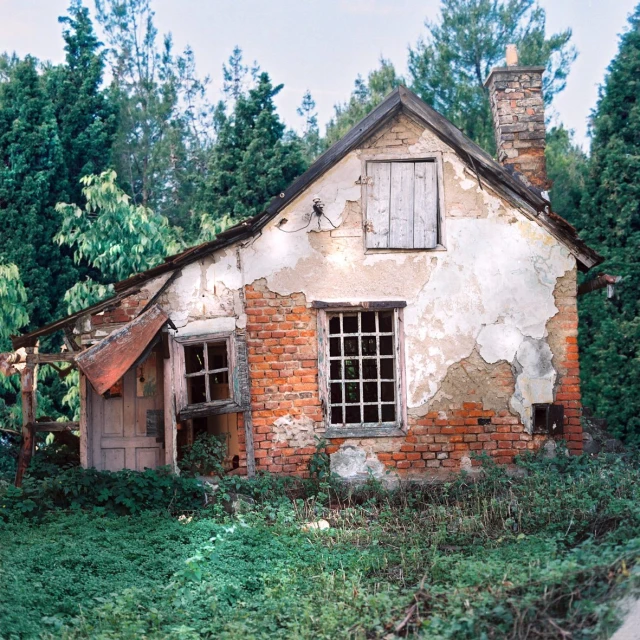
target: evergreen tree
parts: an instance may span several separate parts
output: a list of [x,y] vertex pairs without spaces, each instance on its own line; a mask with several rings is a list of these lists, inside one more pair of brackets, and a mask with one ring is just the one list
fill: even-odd
[[304,122],[301,141],[304,158],[306,163],[310,164],[315,160],[322,150],[322,145],[319,132],[317,111],[316,110],[316,104],[311,95],[310,91],[306,90],[301,104],[297,111],[298,115],[302,117]]
[[547,67],[542,81],[545,100],[548,105],[555,95],[564,88],[568,72],[576,54],[570,43],[571,29],[546,37],[545,32],[545,11],[532,0],[442,0],[440,22],[424,22],[428,33],[409,52],[409,70],[413,90],[424,100],[449,119],[465,133],[489,152],[495,152],[493,127],[487,92],[482,85],[492,68],[502,63],[507,43],[517,45],[520,65],[538,65]]
[[141,204],[169,217],[174,224],[187,224],[191,218],[196,184],[203,179],[205,151],[210,142],[212,110],[206,99],[207,78],[201,82],[196,73],[193,51],[189,47],[180,55],[175,55],[170,34],[165,35],[160,46],[150,0],[96,0],[96,17],[104,30],[109,47],[108,56],[112,74],[111,95],[119,110],[119,122],[114,147],[114,163],[119,179],[136,204]]
[[205,220],[221,220],[227,216],[235,221],[257,214],[264,209],[271,199],[283,190],[306,168],[298,140],[285,140],[285,127],[278,117],[273,100],[283,85],[273,86],[267,73],[262,72],[258,77],[256,86],[245,95],[240,95],[230,116],[222,115],[218,137],[210,157],[209,170],[201,209],[206,212]]
[[336,142],[353,126],[369,113],[397,86],[405,84],[404,79],[398,75],[391,61],[381,58],[379,68],[370,72],[366,81],[360,76],[355,80],[354,89],[349,100],[342,104],[334,105],[334,116],[327,126],[326,135],[323,141],[325,148]]
[[45,90],[43,78],[38,72],[37,61],[29,56],[22,60],[4,58],[3,79],[0,83],[0,227],[0,261],[15,264],[18,268],[28,295],[26,309],[31,321],[31,327],[36,327],[50,321],[61,303],[65,291],[75,282],[77,275],[71,259],[52,240],[59,227],[60,217],[55,208],[62,186],[66,185],[67,172],[53,107]]
[[550,128],[547,134],[545,154],[546,158],[548,178],[552,184],[550,191],[550,197],[553,211],[557,213],[573,224],[577,224],[580,214],[581,202],[584,194],[588,165],[588,157],[573,141],[573,132],[561,126]]
[[260,71],[259,67],[255,61],[251,69],[243,63],[243,52],[236,44],[231,55],[228,60],[227,64],[223,64],[223,92],[226,98],[227,104],[233,104],[241,95],[245,95],[248,90],[256,81]]
[[70,8],[69,16],[59,18],[59,22],[65,25],[63,36],[65,43],[66,59],[64,64],[51,68],[47,75],[48,91],[51,98],[58,126],[58,131],[67,170],[68,191],[64,196],[65,200],[77,201],[81,195],[80,177],[101,172],[107,167],[110,160],[115,124],[116,109],[108,100],[102,89],[104,62],[99,42],[94,32],[87,8],[74,1]]
[[598,271],[621,275],[624,279],[617,288],[616,298],[608,301],[602,291],[580,297],[580,337],[583,397],[585,405],[593,409],[596,414],[607,419],[614,433],[636,443],[640,442],[640,287],[640,11],[639,4],[629,21],[629,29],[621,38],[619,51],[609,68],[592,121],[592,137],[591,158],[586,192],[577,224],[583,238],[607,259]]

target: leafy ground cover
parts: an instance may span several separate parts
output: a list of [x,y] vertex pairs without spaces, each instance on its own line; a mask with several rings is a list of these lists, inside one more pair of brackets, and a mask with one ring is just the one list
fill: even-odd
[[[521,477],[508,476],[504,471],[488,465],[480,480],[464,478],[438,486],[403,486],[390,493],[374,482],[350,494],[327,479],[303,484],[265,476],[253,481],[229,478],[206,507],[182,512],[171,501],[156,509],[129,509],[129,515],[69,498],[63,507],[52,502],[47,509],[21,510],[19,496],[5,489],[12,502],[0,518],[0,638],[382,638],[409,637],[470,639],[537,638],[607,638],[616,625],[615,601],[638,586],[640,547],[639,466],[635,460],[603,456],[596,460],[560,456],[554,460],[528,459],[520,462]],[[240,514],[228,515],[224,506],[232,490],[250,496]],[[329,530],[305,530],[300,524],[322,517],[331,522]]]

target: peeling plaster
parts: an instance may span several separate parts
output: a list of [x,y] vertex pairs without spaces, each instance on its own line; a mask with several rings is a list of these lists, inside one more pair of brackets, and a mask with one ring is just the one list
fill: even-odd
[[345,479],[367,478],[371,475],[378,478],[383,476],[385,472],[385,465],[378,460],[377,456],[373,453],[368,453],[362,448],[357,446],[345,444],[335,453],[330,456],[330,471]]
[[532,431],[532,404],[539,403],[552,403],[556,373],[552,363],[553,355],[551,349],[545,340],[535,340],[527,337],[519,346],[514,364],[514,369],[516,373],[516,382],[515,391],[510,403],[511,407],[519,414],[526,429],[530,432]]
[[[365,252],[360,199],[361,150],[352,151],[320,178],[245,245],[224,249],[203,261],[185,267],[163,296],[175,324],[184,330],[210,318],[232,317],[238,327],[246,324],[241,293],[243,286],[264,278],[270,290],[283,296],[299,291],[310,301],[404,300],[407,304],[404,315],[407,405],[412,414],[424,412],[441,389],[450,369],[474,355],[491,366],[507,362],[516,375],[516,388],[509,405],[529,425],[530,403],[552,401],[556,376],[547,339],[547,324],[558,311],[553,298],[557,280],[575,268],[575,260],[566,248],[541,227],[477,180],[456,154],[430,131],[424,130],[415,144],[397,146],[392,135],[380,134],[365,150],[419,157],[439,153],[443,160],[446,231],[443,241],[447,250],[414,252]],[[325,219],[318,220],[312,211],[313,199],[320,198],[327,216],[336,229]],[[395,119],[388,131],[402,131],[402,121]],[[416,138],[414,124],[405,139]]]
[[277,442],[287,442],[291,447],[302,448],[313,446],[315,445],[314,430],[314,423],[308,416],[304,415],[293,417],[290,415],[279,417],[274,423],[274,440]]

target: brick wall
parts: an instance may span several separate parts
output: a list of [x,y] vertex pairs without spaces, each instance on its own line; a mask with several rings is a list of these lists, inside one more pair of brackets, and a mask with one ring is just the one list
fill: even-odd
[[257,471],[281,472],[292,474],[304,473],[309,458],[315,451],[312,431],[308,441],[294,445],[280,438],[274,425],[278,419],[288,416],[295,420],[310,421],[315,429],[322,429],[322,416],[318,388],[316,312],[306,307],[305,296],[299,292],[284,297],[269,291],[264,281],[259,281],[245,288],[247,323],[247,339],[256,466]]
[[565,416],[564,437],[572,453],[581,453],[583,446],[581,418],[581,400],[578,343],[577,276],[576,268],[558,280],[554,294],[555,302],[558,312],[547,324],[549,340],[554,356],[554,365],[558,374],[555,400],[565,406]]
[[124,324],[128,323],[140,314],[149,301],[149,293],[143,290],[120,301],[98,313],[90,316],[90,329],[88,332],[86,326],[82,328],[81,339],[83,345],[89,345],[103,338]]
[[[246,308],[248,318],[247,331],[256,468],[260,471],[305,475],[309,458],[315,451],[312,434],[324,431],[317,379],[317,335],[315,310],[307,308],[304,295],[298,292],[286,297],[269,291],[263,280],[245,288]],[[500,464],[511,464],[516,455],[539,447],[546,437],[527,434],[520,419],[506,410],[485,409],[482,402],[468,402],[461,399],[458,407],[429,413],[422,417],[410,417],[407,435],[403,438],[348,438],[350,444],[358,445],[373,453],[389,468],[404,474],[421,473],[438,474],[457,470],[462,466],[479,464],[474,460],[462,460],[476,453],[485,452]],[[580,403],[577,352],[577,317],[575,291],[575,273],[571,273],[557,287],[556,303],[560,312],[549,323],[549,330],[554,336],[553,350],[559,374],[556,399],[566,406],[565,436],[573,453],[581,451]],[[274,423],[285,417],[295,420],[306,420],[313,426],[305,443],[283,439]],[[492,383],[499,387],[513,385],[512,374],[498,367]],[[329,440],[328,453],[335,453],[347,439],[335,438]]]

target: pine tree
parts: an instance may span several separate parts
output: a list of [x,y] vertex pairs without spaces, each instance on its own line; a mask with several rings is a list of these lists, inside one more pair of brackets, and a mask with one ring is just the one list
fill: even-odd
[[545,37],[545,11],[532,0],[441,0],[441,18],[438,23],[424,22],[428,33],[409,52],[409,69],[412,88],[420,97],[453,122],[465,133],[489,152],[495,152],[493,127],[487,93],[482,85],[492,68],[503,61],[507,44],[517,44],[520,65],[539,65],[547,67],[543,82],[545,101],[549,104],[555,95],[564,88],[568,72],[576,54],[570,43],[571,29]]
[[220,130],[210,158],[209,171],[201,208],[211,220],[220,220],[227,216],[236,221],[256,214],[263,210],[272,198],[282,191],[306,168],[298,140],[285,140],[285,127],[278,117],[273,100],[283,85],[273,86],[267,73],[262,72],[258,77],[256,86],[245,95],[240,95],[230,116],[221,115]]
[[226,98],[226,103],[232,105],[241,95],[245,95],[248,90],[255,84],[260,71],[259,67],[255,61],[251,68],[244,64],[242,49],[236,45],[228,60],[227,64],[223,64],[223,92]]
[[23,60],[4,58],[4,81],[0,82],[0,227],[0,262],[17,264],[28,295],[26,309],[31,321],[31,328],[47,323],[61,306],[64,293],[75,282],[77,275],[71,259],[52,240],[58,229],[60,218],[54,207],[59,198],[61,185],[66,185],[67,172],[53,107],[45,90],[43,77],[39,74],[37,60],[28,56]]
[[317,157],[320,153],[322,149],[318,123],[318,117],[316,109],[316,104],[311,95],[310,91],[306,90],[301,104],[296,113],[303,118],[304,123],[302,133],[301,141],[304,158],[307,164],[311,164]]
[[65,63],[49,70],[47,74],[47,86],[54,110],[67,171],[68,190],[63,198],[69,201],[78,201],[81,195],[80,177],[102,172],[109,164],[116,123],[116,108],[108,100],[102,88],[104,65],[103,55],[100,51],[100,44],[94,32],[87,8],[74,1],[70,8],[69,16],[59,18],[59,22],[65,25],[63,33],[66,55]]
[[391,61],[381,58],[379,68],[370,72],[366,80],[359,76],[355,80],[354,89],[349,100],[342,104],[334,105],[334,116],[327,126],[326,135],[323,142],[325,148],[339,140],[349,129],[363,118],[370,112],[397,86],[405,84],[404,79],[398,75]]
[[550,128],[547,134],[545,154],[546,158],[548,178],[552,184],[550,191],[550,197],[553,211],[557,213],[573,224],[579,220],[581,203],[584,193],[588,167],[588,158],[582,149],[573,142],[573,132],[561,126]]
[[135,202],[166,216],[175,224],[188,225],[193,212],[194,186],[203,178],[205,152],[210,142],[212,110],[206,98],[207,80],[200,80],[196,73],[193,51],[189,47],[180,55],[175,55],[170,34],[164,36],[160,45],[150,0],[96,0],[96,17],[105,32],[108,47],[108,59],[113,78],[109,93],[118,107],[118,125],[113,154],[115,168],[121,183]]
[[598,270],[623,276],[614,299],[608,301],[602,291],[580,297],[580,338],[583,400],[597,415],[606,418],[614,433],[636,443],[640,442],[640,285],[640,4],[629,21],[629,30],[622,36],[618,53],[609,68],[592,121],[591,159],[586,191],[577,225],[583,238],[601,253],[607,260]]

